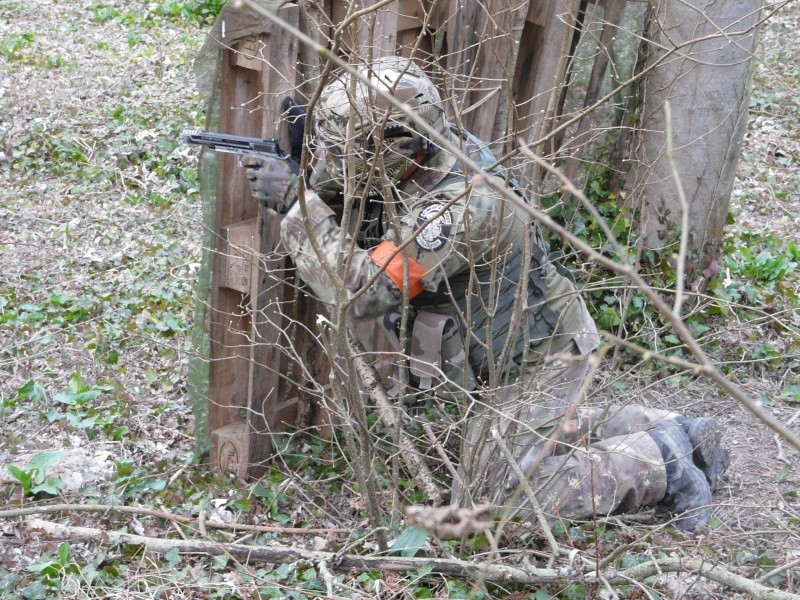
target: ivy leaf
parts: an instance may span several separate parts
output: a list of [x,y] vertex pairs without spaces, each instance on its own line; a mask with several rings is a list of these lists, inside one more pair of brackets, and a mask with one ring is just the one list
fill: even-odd
[[17,390],[17,395],[22,399],[35,402],[46,398],[46,395],[43,386],[34,382],[33,380],[29,380],[27,383]]
[[29,494],[32,486],[32,475],[30,472],[23,470],[16,466],[11,464],[7,464],[6,467],[10,474],[19,482],[26,494]]
[[780,397],[783,399],[798,402],[796,401],[800,401],[800,384],[787,384],[783,389]]
[[70,544],[67,542],[63,542],[59,547],[57,551],[58,556],[60,561],[62,565],[66,565],[69,559],[71,548]]
[[28,471],[36,470],[37,473],[34,480],[37,484],[43,483],[47,469],[60,459],[63,453],[56,451],[44,451],[37,454],[31,458],[26,467]]
[[388,554],[397,554],[404,557],[412,557],[416,555],[418,551],[422,549],[425,545],[428,535],[427,531],[414,527],[407,527],[395,540],[390,549]]
[[175,316],[170,313],[163,314],[163,323],[173,332],[177,333],[182,332],[184,328],[180,322]]

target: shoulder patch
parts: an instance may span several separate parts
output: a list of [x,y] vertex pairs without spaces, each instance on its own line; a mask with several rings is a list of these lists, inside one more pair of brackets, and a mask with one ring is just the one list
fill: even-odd
[[[416,242],[419,247],[425,250],[434,251],[443,247],[450,235],[453,221],[452,214],[449,209],[443,211],[445,204],[433,203],[425,207],[419,214],[417,221],[417,227],[424,227],[419,233],[416,238]],[[430,218],[440,213],[442,213],[432,221],[424,225]]]

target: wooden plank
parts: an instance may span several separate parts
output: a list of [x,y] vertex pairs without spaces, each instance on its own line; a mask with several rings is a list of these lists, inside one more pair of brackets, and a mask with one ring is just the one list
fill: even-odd
[[216,470],[222,473],[231,473],[241,479],[246,479],[248,466],[250,462],[247,440],[246,422],[239,420],[211,431],[212,456],[210,461]]
[[450,74],[454,76],[449,85],[456,95],[457,108],[462,118],[464,127],[481,139],[491,143],[502,137],[506,131],[510,92],[527,6],[517,0],[489,0],[485,2],[469,3],[462,8],[453,3],[447,29],[450,51],[447,61]]
[[[314,355],[312,377],[327,374],[329,368],[312,334],[318,308],[310,298],[304,304],[310,309],[303,314],[290,314],[288,307],[295,307],[292,269],[280,247],[280,216],[257,205],[251,198],[245,172],[232,156],[220,156],[217,220],[218,237],[212,283],[212,360],[210,368],[209,422],[212,433],[212,461],[217,469],[229,471],[240,477],[261,475],[271,452],[271,434],[294,423],[299,403],[297,391],[290,385],[286,374],[304,372],[288,360],[284,349],[294,346],[302,360]],[[299,82],[298,43],[290,34],[276,28],[272,33],[242,39],[235,49],[226,49],[222,64],[222,77],[220,129],[225,132],[264,137],[279,137],[288,149],[287,130],[281,119],[281,102],[286,95],[294,95]],[[309,334],[289,343],[284,331],[289,322],[288,315],[298,319]],[[292,5],[280,9],[281,19],[295,26],[299,25],[300,7]],[[317,414],[317,423],[330,423],[330,416]]]
[[[247,419],[248,449],[250,464],[248,474],[255,477],[261,475],[272,449],[271,434],[277,427],[277,406],[280,399],[285,397],[287,361],[281,347],[286,321],[283,297],[284,278],[288,267],[285,253],[280,251],[280,222],[282,217],[260,206],[258,213],[259,251],[263,268],[259,270],[250,298],[250,308],[253,319],[254,342],[251,346]],[[280,119],[282,98],[293,92],[298,83],[298,42],[282,29],[276,29],[271,36],[262,38],[267,59],[261,76],[259,102],[260,134],[264,137],[280,137],[288,149],[286,130]],[[299,23],[299,6],[293,5],[280,8],[279,17],[296,28]]]
[[547,26],[547,20],[552,13],[552,6],[555,0],[530,0],[526,17],[526,21],[541,26]]
[[[285,148],[288,148],[288,134],[285,123],[281,119],[282,112],[281,105],[284,97],[293,94],[300,80],[298,67],[299,43],[294,37],[283,29],[277,29],[272,35],[263,40],[268,68],[264,71],[260,88],[259,109],[261,113],[261,135],[265,137],[278,137]],[[299,26],[300,7],[296,5],[288,5],[281,8],[278,14],[288,24],[295,28]]]
[[[378,9],[368,11],[358,19],[354,20],[345,30],[342,36],[343,50],[345,54],[356,54],[364,61],[395,54],[399,12],[399,0],[396,0]],[[334,27],[342,24],[349,14],[353,12],[349,3],[337,0],[333,0],[331,4],[331,20]],[[358,10],[367,10],[377,4],[378,0],[364,0]]]
[[[628,0],[608,0],[602,16],[603,24],[596,54],[583,103],[584,109],[597,101],[604,76],[613,51],[613,47],[619,27],[619,23]],[[584,115],[579,121],[576,130],[572,136],[573,141],[569,158],[563,168],[564,175],[573,182],[577,173],[579,162],[586,141],[586,136],[591,124],[591,118]],[[568,192],[565,191],[562,197],[565,201],[568,197]]]
[[[369,13],[360,19],[358,53],[365,60],[394,55],[397,45],[398,16],[399,12],[399,1],[397,0]],[[364,8],[371,8],[378,0],[364,0]]]
[[217,20],[211,33],[212,38],[225,47],[244,37],[270,33],[273,27],[271,22],[265,17],[255,14],[247,8],[238,8],[235,2],[227,2],[223,8]]
[[281,377],[288,370],[282,348],[287,342],[283,337],[283,330],[286,325],[285,310],[282,295],[284,283],[282,277],[286,267],[286,259],[277,251],[280,240],[280,217],[273,215],[259,218],[259,232],[261,264],[255,284],[250,307],[253,318],[253,342],[250,347],[250,359],[247,424],[249,454],[252,464],[248,474],[256,476],[260,475],[272,449],[270,433],[276,429],[277,403],[286,395],[286,381]]
[[430,63],[430,59],[433,51],[433,42],[432,35],[423,31],[422,27],[404,29],[398,32],[397,37],[397,50],[399,55],[408,58],[413,58],[419,65],[423,67]]
[[399,33],[409,29],[417,29],[422,27],[425,13],[425,9],[419,0],[400,0],[398,6],[397,32]]
[[[567,61],[563,51],[569,50],[574,31],[571,25],[575,20],[579,2],[572,0],[553,0],[549,3],[547,16],[543,18],[544,26],[526,24],[522,40],[516,75],[518,118],[518,130],[525,141],[531,143],[543,136],[552,126],[559,101],[561,88],[565,80]],[[534,148],[538,154],[546,154],[555,150],[551,146]],[[535,182],[539,176],[532,170],[526,175],[527,183]]]
[[221,234],[220,259],[221,263],[219,271],[220,275],[219,286],[245,293],[250,293],[253,276],[253,270],[259,268],[255,258],[256,246],[255,242],[257,228],[256,217],[221,228]]
[[[217,236],[212,268],[210,327],[209,404],[209,430],[213,432],[241,419],[248,400],[249,346],[251,339],[251,320],[247,310],[248,296],[237,290],[220,285],[228,277],[227,242],[223,234],[223,228],[256,217],[256,208],[248,196],[249,186],[245,175],[237,165],[236,156],[221,154],[218,158],[218,181],[215,229]],[[249,111],[242,110],[241,106],[257,95],[258,72],[234,64],[231,58],[232,50],[226,49],[221,63],[223,87],[220,91],[220,131],[228,133],[249,134],[257,123],[258,116]],[[211,461],[216,461],[219,455],[216,448],[212,448]]]
[[252,35],[233,43],[231,47],[233,51],[230,55],[230,59],[233,65],[246,68],[253,70],[260,71],[263,65],[259,44],[259,37]]

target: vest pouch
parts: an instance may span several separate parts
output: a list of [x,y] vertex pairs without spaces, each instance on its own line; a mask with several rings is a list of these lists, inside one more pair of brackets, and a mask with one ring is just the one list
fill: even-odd
[[475,380],[473,372],[466,358],[464,343],[454,317],[425,311],[418,311],[412,331],[409,364],[410,374],[419,379],[419,390],[428,390],[436,387],[435,393],[440,396],[453,397],[475,389]]

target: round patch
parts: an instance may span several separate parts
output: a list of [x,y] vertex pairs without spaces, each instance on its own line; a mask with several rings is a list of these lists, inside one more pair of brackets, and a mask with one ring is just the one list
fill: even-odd
[[433,251],[440,249],[444,246],[450,234],[452,223],[452,215],[449,209],[442,212],[444,205],[435,203],[427,206],[420,212],[417,221],[417,226],[421,227],[431,218],[435,215],[442,213],[432,221],[425,226],[416,237],[416,242],[418,246],[426,250]]

